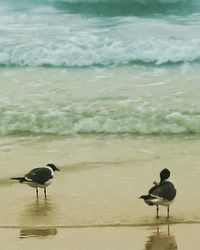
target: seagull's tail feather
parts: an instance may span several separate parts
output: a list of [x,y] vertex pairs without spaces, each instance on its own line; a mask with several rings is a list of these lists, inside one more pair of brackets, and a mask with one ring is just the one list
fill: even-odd
[[11,178],[13,180],[17,180],[21,183],[25,181],[26,181],[25,177],[15,177]]

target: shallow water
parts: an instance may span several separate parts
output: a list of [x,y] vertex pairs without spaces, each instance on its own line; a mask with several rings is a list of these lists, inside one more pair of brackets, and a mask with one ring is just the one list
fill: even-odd
[[200,87],[199,83],[200,75],[199,64],[181,65],[177,67],[166,66],[160,67],[128,66],[124,67],[71,69],[63,68],[5,68],[1,69],[0,84],[1,88],[0,97],[0,134],[5,135],[14,134],[18,135],[29,134],[35,135],[50,134],[55,136],[81,134],[145,134],[150,135],[155,134],[159,135],[166,134],[170,135],[189,134],[200,134],[199,95]]
[[[0,180],[2,192],[1,199],[1,226],[10,226],[14,225],[33,226],[41,225],[46,226],[73,226],[118,225],[150,225],[156,223],[154,207],[148,207],[142,200],[138,199],[140,195],[145,194],[152,185],[153,181],[158,181],[160,169],[167,167],[171,170],[171,178],[177,189],[177,199],[171,207],[169,223],[196,222],[200,220],[199,213],[199,200],[195,198],[198,194],[199,158],[199,138],[191,137],[180,138],[156,137],[107,136],[101,137],[95,136],[82,137],[70,137],[57,139],[40,137],[8,138],[1,138],[2,146],[0,153],[1,161],[1,172],[5,176]],[[35,196],[35,190],[29,187],[9,180],[10,177],[22,175],[34,167],[44,165],[49,162],[55,163],[61,170],[56,176],[54,182],[47,189],[48,198],[45,200],[41,189],[38,202]],[[159,223],[166,223],[166,207],[161,207]]]

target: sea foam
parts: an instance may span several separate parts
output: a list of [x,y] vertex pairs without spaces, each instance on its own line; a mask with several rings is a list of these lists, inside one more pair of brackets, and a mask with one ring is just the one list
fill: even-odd
[[[186,15],[185,11],[190,8],[188,1],[180,0],[164,0],[154,1],[140,0],[118,1],[117,3],[111,0],[106,0],[101,10],[99,5],[94,5],[95,0],[89,1],[79,1],[88,4],[83,6],[75,1],[24,1],[20,4],[17,0],[9,2],[12,10],[5,10],[6,1],[0,5],[3,9],[0,19],[0,31],[1,35],[0,44],[0,64],[3,66],[42,66],[46,65],[54,67],[86,67],[96,65],[108,66],[109,65],[121,65],[142,63],[159,65],[172,63],[199,62],[200,54],[200,36],[199,32],[200,16],[196,8]],[[168,9],[175,11],[180,9],[180,6],[156,7],[158,3],[177,3],[186,4],[182,11],[184,15],[168,12]],[[143,3],[137,8],[135,7],[136,2]],[[155,6],[148,8],[147,4]],[[138,8],[138,12],[131,12]],[[123,9],[123,12],[114,12]],[[159,8],[164,11],[159,12]]]
[[88,104],[84,103],[74,104],[66,108],[52,108],[41,110],[20,109],[8,110],[3,109],[0,113],[0,134],[3,135],[17,133],[44,134],[61,135],[84,134],[122,134],[126,133],[131,134],[144,134],[148,135],[155,134],[184,134],[182,133],[200,134],[200,114],[190,111],[179,112],[166,109],[162,110],[155,108],[144,108],[140,111],[129,106],[124,107],[119,104],[114,107],[96,103]]
[[46,39],[35,39],[30,43],[19,44],[11,43],[6,45],[6,42],[0,42],[0,64],[10,66],[14,65],[17,66],[44,66],[42,65],[56,66],[79,67],[97,65],[123,65],[135,63],[154,64],[159,65],[169,63],[178,63],[199,61],[200,55],[200,39],[185,40],[177,39],[159,39],[147,38],[146,40],[140,39],[128,42],[121,40],[116,41],[112,39],[103,39],[82,33],[82,39],[78,39],[74,42],[72,38],[64,41],[46,41]]

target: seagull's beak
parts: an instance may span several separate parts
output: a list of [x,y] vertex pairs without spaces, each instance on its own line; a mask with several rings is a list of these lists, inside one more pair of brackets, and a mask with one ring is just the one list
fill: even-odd
[[55,171],[59,171],[61,170],[56,167]]

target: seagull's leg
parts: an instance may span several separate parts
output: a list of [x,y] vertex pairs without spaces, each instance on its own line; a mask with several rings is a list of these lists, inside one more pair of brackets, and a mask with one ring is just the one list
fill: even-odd
[[38,200],[38,187],[36,187],[36,197]]
[[44,192],[45,200],[47,197],[46,186],[45,188],[44,186]]
[[158,220],[159,216],[159,205],[156,205],[156,217]]
[[167,207],[167,218],[169,218],[169,204]]

